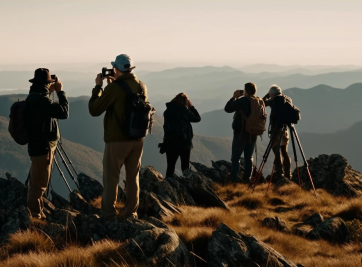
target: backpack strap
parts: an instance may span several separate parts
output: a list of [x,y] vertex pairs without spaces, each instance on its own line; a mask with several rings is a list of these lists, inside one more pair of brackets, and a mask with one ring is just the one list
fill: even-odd
[[125,89],[125,90],[127,94],[128,96],[128,94],[132,94],[133,93],[131,89],[128,84],[125,81],[117,79],[114,81],[113,82],[115,83],[124,89]]

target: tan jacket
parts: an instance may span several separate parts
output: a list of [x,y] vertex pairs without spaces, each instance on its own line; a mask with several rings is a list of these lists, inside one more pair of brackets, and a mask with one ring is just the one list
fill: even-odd
[[[104,119],[104,141],[107,142],[121,141],[132,140],[126,136],[123,130],[123,119],[125,115],[126,102],[126,94],[125,90],[115,83],[111,83],[104,88],[104,90],[96,86],[92,92],[92,96],[89,102],[89,111],[92,116],[100,116],[105,110],[106,112]],[[129,74],[125,74],[117,78],[126,82],[129,86],[133,92],[138,92],[140,87],[139,82],[140,82],[135,75],[136,74],[131,73]],[[142,90],[146,97],[146,101],[148,101],[148,97],[147,90],[146,86],[144,85]]]

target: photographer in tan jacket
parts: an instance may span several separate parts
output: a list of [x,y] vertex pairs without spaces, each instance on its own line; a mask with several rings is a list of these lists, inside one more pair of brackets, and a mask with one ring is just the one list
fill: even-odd
[[[147,90],[144,85],[140,86],[140,82],[132,71],[135,68],[129,56],[124,54],[117,56],[115,61],[111,63],[113,67],[114,76],[103,77],[99,73],[95,79],[96,85],[92,92],[92,96],[89,102],[89,111],[92,116],[100,116],[105,110],[104,125],[104,135],[105,147],[103,161],[103,184],[104,188],[102,200],[102,215],[105,220],[113,220],[117,219],[115,207],[118,191],[118,186],[121,169],[125,164],[126,172],[126,205],[122,217],[126,218],[130,216],[136,218],[139,201],[139,171],[140,169],[144,138],[134,139],[128,137],[123,128],[123,121],[126,111],[126,90],[113,81],[118,80],[123,80],[130,88],[133,92],[137,92],[141,87],[147,101]],[[108,85],[102,90],[103,80],[107,78]]]

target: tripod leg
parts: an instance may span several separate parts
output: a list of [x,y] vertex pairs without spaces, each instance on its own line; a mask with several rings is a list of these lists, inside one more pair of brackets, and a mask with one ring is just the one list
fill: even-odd
[[291,124],[288,125],[291,137],[293,151],[294,155],[294,158],[296,165],[298,177],[300,187],[301,186],[300,173],[299,174],[298,164],[298,160],[296,150],[294,137],[293,130]]
[[266,163],[270,153],[272,146],[272,145],[277,134],[277,128],[279,127],[275,127],[275,128],[272,135],[265,152],[263,156],[263,159],[260,166],[258,171],[257,171],[256,175],[253,180],[253,182],[249,184],[248,191],[249,189],[249,188],[253,187],[253,193],[254,191],[256,186],[260,179],[265,163]]
[[56,149],[62,161],[62,162],[66,168],[69,174],[76,185],[78,189],[79,191],[80,189],[80,188],[75,178],[66,162],[59,148],[58,147],[57,145]]
[[76,171],[72,162],[68,156],[63,146],[61,141],[59,140],[58,144],[59,144],[61,150],[64,154],[72,168],[76,176],[78,177],[78,173]]
[[291,126],[291,130],[292,129],[294,134],[302,156],[307,172],[309,178],[314,191],[315,196],[318,201],[316,190],[311,176],[308,163],[305,157],[305,155],[302,148],[300,141],[294,126]]
[[61,169],[55,157],[54,158],[54,162],[60,174],[68,188],[70,192],[72,192],[71,188],[68,183],[64,175],[64,174]]
[[[278,147],[277,145],[277,150],[276,150],[277,152],[281,150],[280,149],[282,138],[287,126],[285,125],[283,125],[282,129],[281,127],[281,132],[279,138]],[[275,162],[273,165],[273,170],[271,175],[271,179],[270,179],[268,188],[266,193],[268,192],[272,179],[275,167]]]

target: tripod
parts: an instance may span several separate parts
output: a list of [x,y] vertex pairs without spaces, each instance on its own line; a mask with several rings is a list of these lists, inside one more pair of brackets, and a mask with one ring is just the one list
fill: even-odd
[[[255,177],[253,183],[249,184],[249,188],[252,187],[254,192],[256,186],[260,178],[265,164],[268,158],[274,142],[279,130],[281,129],[279,136],[279,140],[277,148],[277,151],[279,151],[281,146],[281,142],[284,134],[288,127],[291,136],[294,158],[296,165],[297,173],[298,175],[299,185],[301,185],[300,175],[298,165],[298,160],[296,150],[294,137],[296,140],[303,159],[308,176],[315,194],[317,200],[317,195],[312,178],[310,172],[308,164],[299,139],[298,135],[294,126],[292,123],[282,123],[284,124],[279,124],[275,127],[268,145],[264,154],[263,159]],[[272,172],[267,191],[267,194],[270,187],[274,172],[275,168],[275,164],[274,162]]]
[[71,188],[68,183],[65,176],[60,167],[56,159],[56,154],[57,152],[59,156],[68,173],[74,182],[80,192],[80,188],[78,183],[76,179],[64,158],[63,153],[71,166],[76,176],[78,176],[78,175],[71,160],[69,158],[62,144],[61,139],[60,141],[59,139],[58,144],[54,153],[54,158],[53,162],[54,162],[60,174],[68,188],[70,192],[72,192]]

